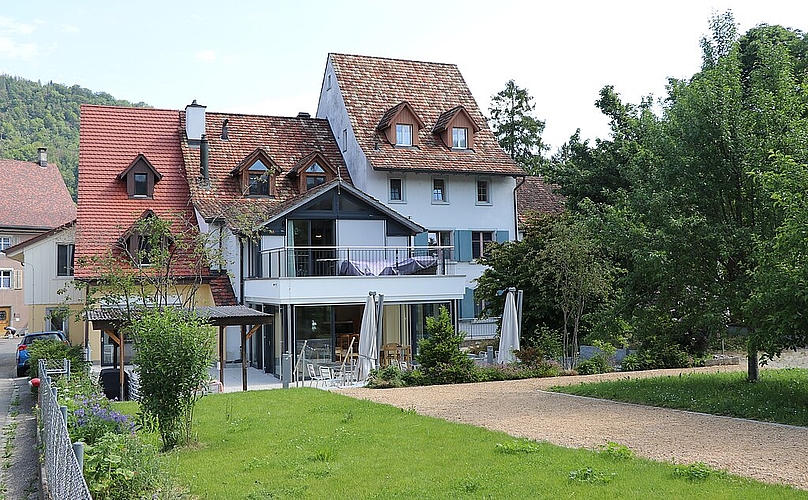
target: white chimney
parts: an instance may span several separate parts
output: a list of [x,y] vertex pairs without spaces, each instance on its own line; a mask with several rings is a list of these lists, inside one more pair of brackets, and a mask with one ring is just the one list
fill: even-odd
[[198,105],[195,99],[193,102],[185,108],[186,116],[186,134],[189,144],[198,145],[203,134],[205,134],[205,120],[206,106]]
[[47,149],[43,147],[39,147],[41,148],[38,148],[38,159],[37,163],[42,167],[47,167]]

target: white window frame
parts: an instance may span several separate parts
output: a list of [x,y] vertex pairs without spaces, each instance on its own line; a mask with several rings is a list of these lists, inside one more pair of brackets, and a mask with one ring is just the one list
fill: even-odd
[[[396,126],[396,146],[413,146],[413,125],[405,123],[396,123],[395,128]],[[403,141],[405,133],[404,135],[403,131],[408,130],[408,142]]]
[[[491,180],[486,178],[477,178],[475,182],[475,203],[478,205],[492,205]],[[486,188],[486,200],[480,200],[480,184],[485,182]]]
[[347,152],[348,146],[348,133],[347,128],[344,128],[342,134],[342,150],[343,152]]
[[[392,176],[388,178],[388,201],[391,203],[406,203],[405,184],[405,180],[403,176]],[[392,197],[393,185],[393,181],[399,181],[399,198],[397,199]]]
[[[8,290],[13,289],[13,274],[14,274],[12,269],[5,268],[0,270],[0,289],[4,290]],[[7,278],[7,287],[5,284]]]
[[[56,268],[57,274],[57,278],[69,278],[74,276],[75,256],[75,243],[57,243],[57,264]],[[59,251],[60,247],[66,247],[68,254],[66,255],[67,261],[67,267],[66,265],[67,274],[59,274],[61,270],[59,263]]]
[[[432,205],[433,204],[449,204],[448,194],[447,183],[445,178],[441,177],[433,177],[430,195]],[[436,199],[436,191],[439,191],[436,187],[436,181],[440,181],[442,184],[442,188],[441,190],[442,196],[440,199]]]
[[[468,129],[464,127],[452,127],[452,149],[468,149]],[[462,145],[460,140],[461,138],[460,131],[464,132],[462,133]]]
[[9,236],[0,236],[0,252],[4,252],[8,247],[12,246],[12,238]]

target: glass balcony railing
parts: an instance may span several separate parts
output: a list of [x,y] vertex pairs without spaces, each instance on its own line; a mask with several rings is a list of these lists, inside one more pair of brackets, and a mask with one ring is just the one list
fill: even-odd
[[455,275],[454,247],[423,246],[415,247],[335,247],[313,246],[266,250],[255,253],[250,260],[248,274],[248,278],[324,277],[331,276],[392,276],[415,275]]

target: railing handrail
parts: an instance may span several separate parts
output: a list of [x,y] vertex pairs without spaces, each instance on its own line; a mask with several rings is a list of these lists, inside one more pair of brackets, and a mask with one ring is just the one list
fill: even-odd
[[286,246],[260,250],[261,254],[268,253],[298,250],[380,250],[388,251],[403,250],[435,251],[436,250],[454,250],[455,246],[432,246],[434,245],[423,246],[409,245],[411,246],[383,245],[333,245],[331,246]]

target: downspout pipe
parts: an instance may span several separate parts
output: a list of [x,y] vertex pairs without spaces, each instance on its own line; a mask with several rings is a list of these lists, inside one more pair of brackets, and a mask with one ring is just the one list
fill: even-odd
[[518,224],[519,224],[518,215],[517,191],[520,186],[526,182],[526,176],[522,176],[513,178],[518,179],[516,184],[513,190],[513,198],[514,220],[514,241],[519,241]]
[[202,134],[200,141],[200,172],[204,183],[209,182],[209,144],[207,139],[206,134]]

